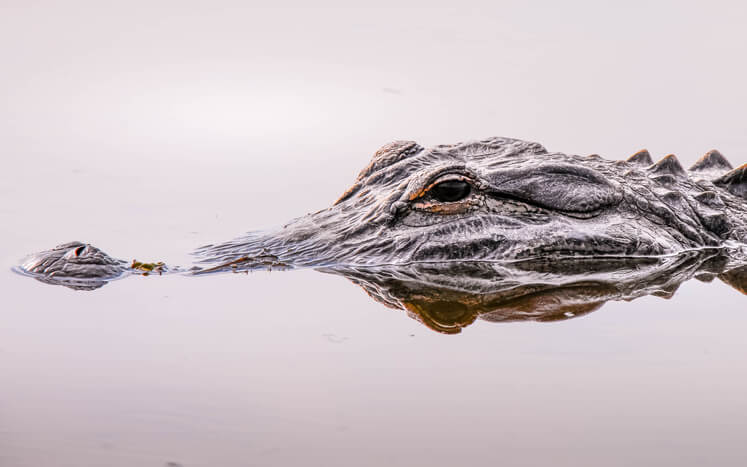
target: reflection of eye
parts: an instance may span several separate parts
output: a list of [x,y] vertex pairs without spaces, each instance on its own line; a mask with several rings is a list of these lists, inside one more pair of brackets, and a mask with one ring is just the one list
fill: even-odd
[[471,189],[471,185],[465,181],[459,180],[448,180],[435,184],[430,190],[430,192],[436,200],[443,202],[453,202],[461,200],[469,196]]

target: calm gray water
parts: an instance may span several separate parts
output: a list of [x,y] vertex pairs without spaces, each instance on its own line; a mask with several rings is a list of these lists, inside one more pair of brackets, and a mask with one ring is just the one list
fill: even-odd
[[332,203],[347,187],[379,146],[393,139],[415,139],[423,146],[500,135],[540,141],[551,150],[621,159],[645,146],[658,157],[674,151],[687,164],[715,146],[737,164],[747,162],[746,9],[734,3],[709,2],[707,7],[663,2],[612,8],[589,2],[460,4],[454,8],[377,3],[375,8],[339,7],[331,4],[268,9],[240,3],[131,2],[110,8],[94,2],[3,2],[0,6],[0,155],[0,244],[2,307],[0,311],[0,467],[160,466],[439,466],[443,465],[578,466],[739,466],[747,464],[746,296],[721,282],[686,282],[670,300],[649,296],[630,302],[611,302],[587,316],[556,323],[491,323],[478,321],[457,335],[436,334],[402,312],[383,307],[346,279],[312,271],[258,272],[247,275],[132,277],[89,293],[48,286],[9,271],[23,255],[73,239],[91,242],[117,257],[185,264],[193,247],[283,222]]

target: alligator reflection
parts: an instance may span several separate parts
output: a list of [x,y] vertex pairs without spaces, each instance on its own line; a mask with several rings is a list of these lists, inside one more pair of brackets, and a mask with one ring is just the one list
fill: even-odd
[[424,263],[398,267],[366,268],[326,268],[321,271],[344,276],[360,286],[373,298],[388,307],[405,310],[409,316],[438,332],[450,334],[458,333],[477,319],[493,322],[534,321],[546,322],[563,320],[580,316],[596,311],[606,302],[612,300],[631,300],[648,294],[670,299],[683,281],[695,278],[708,283],[717,277],[743,293],[747,293],[747,266],[730,268],[726,258],[717,251],[701,251],[666,257],[611,260],[536,260],[511,263]]
[[[403,265],[369,266],[335,266],[316,268],[321,272],[343,276],[361,287],[375,300],[391,308],[400,309],[433,330],[448,334],[458,333],[477,319],[494,322],[537,321],[542,322],[557,321],[581,316],[597,310],[606,302],[612,300],[629,301],[648,294],[670,299],[682,283],[693,278],[707,283],[717,278],[747,295],[747,265],[742,261],[735,263],[735,258],[744,256],[719,249],[703,249],[669,256],[610,258],[548,258],[506,262],[476,262],[414,263]],[[208,269],[180,270],[176,268],[159,270],[164,274],[200,275],[230,272],[234,273],[272,269],[291,269],[288,265],[262,260],[251,261],[243,258]],[[37,280],[78,290],[94,290],[107,284],[109,280],[31,275]],[[132,269],[116,278],[137,274],[144,275],[150,274]]]

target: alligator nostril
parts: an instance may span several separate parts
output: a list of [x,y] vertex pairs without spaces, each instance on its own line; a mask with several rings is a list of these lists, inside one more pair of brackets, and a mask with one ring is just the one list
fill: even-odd
[[84,245],[85,246],[81,246],[75,249],[75,254],[76,258],[78,256],[85,250],[86,246]]

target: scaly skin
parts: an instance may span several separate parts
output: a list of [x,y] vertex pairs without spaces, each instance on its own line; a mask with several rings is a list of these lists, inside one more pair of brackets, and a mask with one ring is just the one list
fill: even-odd
[[[505,138],[490,138],[484,140],[425,149],[413,142],[399,141],[382,147],[352,185],[333,206],[294,220],[277,231],[252,233],[234,240],[197,249],[200,267],[185,271],[175,267],[160,269],[196,273],[279,267],[336,267],[396,265],[431,262],[472,261],[509,261],[556,258],[612,258],[655,257],[704,248],[725,248],[741,260],[747,236],[747,164],[733,170],[719,153],[711,151],[686,172],[672,155],[653,165],[647,152],[641,151],[626,161],[609,161],[597,156],[578,156],[547,152],[540,144]],[[75,242],[33,255],[21,266],[22,272],[41,279],[104,280],[137,271],[91,246]]]

